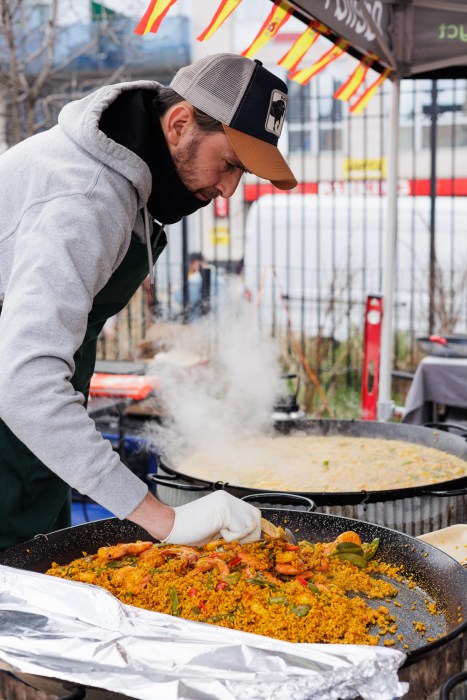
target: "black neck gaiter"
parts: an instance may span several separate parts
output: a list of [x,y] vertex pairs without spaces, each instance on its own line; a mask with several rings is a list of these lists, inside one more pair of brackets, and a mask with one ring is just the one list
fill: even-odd
[[162,224],[172,224],[210,203],[201,201],[185,187],[178,175],[169,151],[154,101],[155,94],[153,90],[136,89],[123,92],[103,113],[98,127],[110,138],[133,152],[146,162],[152,174],[152,189],[147,204],[150,214]]

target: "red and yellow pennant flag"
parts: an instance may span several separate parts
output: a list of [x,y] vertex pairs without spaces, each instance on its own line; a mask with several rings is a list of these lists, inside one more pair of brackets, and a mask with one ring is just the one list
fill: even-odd
[[149,32],[155,33],[157,32],[162,21],[171,7],[177,0],[151,0],[151,1],[145,13],[134,31],[137,34],[143,35]]
[[329,50],[324,54],[312,65],[299,71],[293,71],[289,73],[288,77],[303,85],[307,84],[311,79],[315,75],[324,69],[328,65],[343,54],[350,45],[350,42],[341,39]]
[[354,95],[365,79],[369,68],[375,59],[365,56],[355,70],[349,77],[335,92],[333,96],[335,98],[343,101],[347,101]]
[[222,0],[211,22],[201,34],[197,38],[197,40],[202,41],[208,40],[230,15],[243,0]]
[[364,111],[368,103],[375,93],[380,86],[392,72],[392,68],[387,68],[378,76],[377,80],[372,83],[354,103],[350,106],[349,111],[353,114],[359,114]]
[[272,10],[269,14],[254,40],[247,49],[243,51],[241,55],[251,58],[255,54],[272,38],[276,35],[279,30],[288,20],[292,15],[293,8],[286,0],[282,0],[274,5]]
[[311,22],[304,31],[287,52],[278,62],[278,64],[292,71],[296,68],[298,64],[309,49],[319,37],[319,33],[314,28],[314,22]]

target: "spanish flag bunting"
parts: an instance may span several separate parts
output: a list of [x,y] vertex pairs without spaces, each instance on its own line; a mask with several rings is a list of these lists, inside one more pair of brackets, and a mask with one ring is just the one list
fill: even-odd
[[151,0],[151,1],[145,13],[134,31],[137,34],[143,35],[149,32],[155,33],[157,32],[162,21],[171,7],[177,0]]
[[288,76],[291,79],[303,85],[307,84],[311,79],[315,75],[324,69],[328,65],[343,54],[350,45],[350,42],[341,39],[329,50],[324,54],[312,65],[299,71],[291,71]]
[[279,30],[288,20],[292,15],[292,8],[290,4],[284,0],[281,0],[278,4],[275,3],[272,10],[269,14],[254,40],[247,49],[243,51],[241,55],[251,58],[255,54],[272,38],[276,35]]
[[373,62],[373,58],[365,56],[354,71],[349,77],[336,91],[333,96],[335,98],[343,101],[347,101],[354,95],[365,79],[369,68]]
[[310,23],[305,30],[299,37],[287,52],[278,62],[278,64],[292,71],[296,68],[298,64],[309,49],[319,37],[319,33],[312,27],[314,23]]
[[353,114],[359,114],[364,111],[368,103],[375,93],[379,87],[386,79],[392,72],[392,68],[386,68],[378,77],[376,81],[373,82],[357,100],[350,106],[349,111]]
[[201,34],[197,38],[197,40],[202,41],[208,40],[230,15],[243,0],[222,0],[211,22]]

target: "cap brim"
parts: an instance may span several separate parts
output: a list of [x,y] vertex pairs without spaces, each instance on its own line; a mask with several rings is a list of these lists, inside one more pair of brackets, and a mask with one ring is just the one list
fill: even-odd
[[239,159],[246,169],[261,178],[270,180],[273,185],[279,189],[284,190],[290,190],[297,186],[297,181],[277,147],[273,145],[223,124],[223,128],[232,147]]

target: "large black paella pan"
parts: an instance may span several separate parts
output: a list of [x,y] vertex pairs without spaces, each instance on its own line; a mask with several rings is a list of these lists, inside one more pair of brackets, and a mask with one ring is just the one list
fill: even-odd
[[[446,481],[409,487],[369,491],[333,491],[321,492],[296,490],[292,482],[289,489],[280,488],[310,498],[316,505],[316,511],[368,521],[398,530],[414,536],[467,521],[467,475]],[[394,440],[436,449],[459,458],[467,462],[467,443],[465,439],[455,434],[419,426],[371,421],[319,419],[292,424],[279,424],[276,429],[280,433],[320,437],[325,436],[336,436],[380,439],[387,441],[388,451]],[[247,486],[229,481],[229,475],[220,470],[213,481],[194,477],[161,455],[157,473],[150,476],[152,483],[156,485],[158,497],[164,502],[175,507],[218,489],[224,489],[239,497],[263,491],[272,492],[272,488],[264,489]],[[362,470],[368,467],[362,462]]]
[[[312,541],[330,541],[343,531],[351,529],[358,532],[363,541],[370,541],[376,537],[380,538],[379,557],[392,564],[402,565],[406,576],[412,577],[416,585],[412,588],[399,583],[399,593],[395,600],[402,605],[390,610],[398,619],[398,631],[403,637],[403,643],[396,640],[396,645],[408,655],[400,674],[401,679],[409,681],[411,690],[406,699],[422,700],[450,676],[461,670],[467,624],[464,620],[467,608],[467,571],[456,561],[440,550],[407,535],[370,523],[319,513],[286,510],[264,509],[265,516],[278,525],[287,521],[287,525],[301,539]],[[131,523],[112,518],[74,527],[38,537],[0,553],[0,564],[43,573],[53,561],[64,564],[81,555],[83,550],[93,554],[101,545],[129,542],[139,538],[148,539],[147,533]],[[435,616],[428,612],[426,601],[434,601],[441,613]],[[415,622],[426,623],[427,635],[414,632]],[[395,603],[387,602],[391,609]]]

